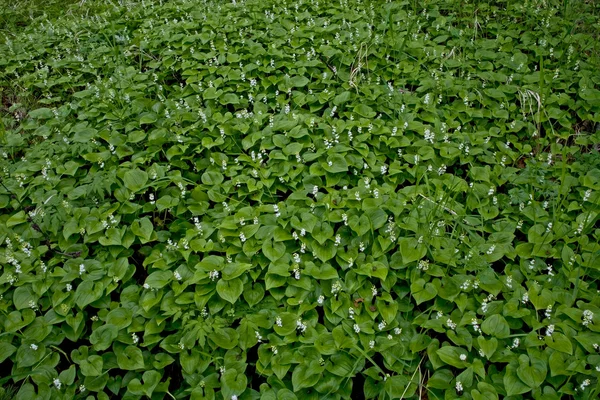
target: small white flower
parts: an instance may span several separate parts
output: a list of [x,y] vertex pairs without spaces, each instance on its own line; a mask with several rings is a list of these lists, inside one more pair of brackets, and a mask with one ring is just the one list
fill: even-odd
[[589,310],[585,310],[583,313],[583,320],[582,324],[587,327],[592,321],[594,316],[593,312]]
[[447,326],[451,329],[453,330],[455,329],[457,325],[452,320],[448,318],[446,322]]
[[355,324],[354,323],[353,328],[356,333],[360,333],[361,330],[358,324]]
[[466,361],[467,357],[466,354],[461,354],[459,357],[461,361]]
[[546,328],[546,336],[552,336],[553,332],[554,332],[555,326],[552,324],[550,325]]
[[53,381],[53,383],[56,388],[56,389],[60,390],[62,384],[60,380],[57,378],[56,377]]
[[139,338],[137,334],[136,333],[132,333],[131,336],[133,343],[136,344],[139,342]]
[[31,344],[30,347],[32,350],[36,351],[38,348],[39,347],[35,344]]
[[72,285],[70,284],[66,284],[66,291],[69,292],[72,290]]
[[373,340],[372,339],[369,343],[369,347],[372,349],[373,349],[375,345],[375,341]]
[[282,319],[278,316],[277,318],[276,316],[276,320],[275,322],[278,327],[282,327],[283,326],[282,323]]
[[395,328],[394,329],[394,334],[396,335],[400,335],[402,332],[402,328],[397,327]]
[[325,299],[323,295],[320,295],[318,298],[317,302],[319,305],[323,305]]
[[463,386],[461,382],[459,381],[457,381],[455,387],[457,392],[462,392],[463,390]]
[[174,277],[177,281],[181,281],[182,277],[178,271],[174,271]]
[[85,273],[86,271],[85,266],[83,263],[79,265],[79,274],[81,275]]

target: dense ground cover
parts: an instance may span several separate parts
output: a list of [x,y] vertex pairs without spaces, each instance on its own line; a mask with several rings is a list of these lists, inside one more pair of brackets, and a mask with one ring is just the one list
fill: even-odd
[[258,399],[440,398],[597,398],[600,388],[600,244],[600,170],[599,11],[592,2],[524,1],[519,2],[405,1],[145,1],[137,2],[84,2],[65,9],[36,9],[33,22],[21,7],[4,8],[0,52],[0,265],[0,390],[18,392],[17,399],[126,398]]

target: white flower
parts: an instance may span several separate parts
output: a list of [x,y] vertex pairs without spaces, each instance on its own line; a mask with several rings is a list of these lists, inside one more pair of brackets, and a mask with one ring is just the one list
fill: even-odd
[[83,263],[79,265],[79,274],[81,275],[86,272],[85,266]]
[[384,329],[386,326],[387,325],[385,321],[381,321],[378,325],[378,328],[380,331]]
[[463,387],[461,382],[459,381],[457,381],[455,387],[457,392],[461,392],[463,391]]
[[591,382],[590,379],[585,379],[580,386],[580,388],[582,391],[585,390],[586,387],[590,385]]
[[278,327],[282,327],[283,326],[282,323],[282,319],[278,316],[277,318],[276,316],[276,320],[275,322]]
[[583,313],[583,320],[582,324],[587,327],[592,321],[594,316],[593,312],[589,310],[585,310]]
[[447,326],[451,329],[453,330],[455,329],[457,325],[449,318],[448,318],[446,322]]
[[150,289],[150,285],[148,283],[144,283],[143,288],[146,289]]
[[53,383],[56,388],[56,389],[60,390],[62,384],[60,380],[57,378],[56,377],[53,381]]
[[182,277],[178,271],[174,271],[174,278],[178,281],[179,281],[183,278]]
[[360,333],[361,330],[358,324],[355,324],[354,323],[353,328],[356,333]]
[[85,384],[84,386],[83,384],[79,386],[79,391],[81,392],[85,392],[86,390]]
[[136,344],[139,342],[139,338],[137,334],[136,333],[132,333],[131,336],[133,343]]
[[69,292],[72,290],[72,285],[70,284],[66,284],[66,291]]
[[369,347],[372,349],[373,349],[375,345],[375,341],[373,340],[372,339],[369,343]]
[[546,328],[546,336],[552,336],[553,332],[554,332],[555,326],[552,324],[550,325]]
[[219,276],[219,271],[215,270],[209,272],[209,278],[213,281],[215,281]]
[[402,328],[397,327],[395,328],[394,329],[394,334],[396,335],[400,335],[402,332]]
[[461,354],[459,357],[461,361],[466,361],[467,357],[466,354]]
[[38,349],[38,346],[35,344],[31,344],[30,347],[33,351],[34,349],[34,351]]
[[299,320],[298,318],[297,322],[296,327],[302,333],[306,331],[307,327],[300,318]]
[[319,305],[323,305],[325,299],[323,295],[320,295],[317,301],[317,302]]

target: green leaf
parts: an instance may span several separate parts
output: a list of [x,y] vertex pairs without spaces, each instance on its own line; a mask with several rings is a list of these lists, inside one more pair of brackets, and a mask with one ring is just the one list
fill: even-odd
[[38,302],[38,297],[33,291],[30,285],[20,286],[21,287],[16,288],[13,294],[13,303],[16,309],[20,310],[32,307],[32,304],[37,306]]
[[109,312],[106,318],[106,322],[115,326],[119,329],[123,329],[128,327],[132,323],[132,319],[133,313],[130,309],[122,308],[124,307],[120,307]]
[[216,286],[217,292],[221,298],[233,304],[235,303],[243,291],[243,284],[240,278],[234,278],[236,279],[225,281],[227,280],[222,279],[218,281]]
[[146,184],[148,180],[148,175],[146,172],[139,169],[134,169],[126,172],[124,176],[124,186],[133,192],[136,192],[143,188]]
[[514,396],[522,394],[529,392],[531,388],[524,384],[521,380],[517,375],[516,371],[517,367],[512,363],[509,363],[506,368],[503,379],[504,387],[506,391],[508,396]]
[[113,325],[107,324],[93,330],[90,336],[90,343],[92,343],[93,347],[96,351],[101,351],[105,350],[110,347],[113,342],[113,340],[117,338],[118,334],[118,328]]
[[375,117],[377,113],[370,107],[362,103],[354,107],[353,111],[360,116],[365,117],[363,118],[371,119]]
[[547,371],[547,365],[544,360],[536,357],[530,357],[524,354],[521,354],[518,359],[519,365],[517,369],[517,375],[529,388],[533,389],[541,386],[546,377]]
[[81,361],[79,365],[82,373],[85,376],[98,376],[102,374],[103,364],[103,360],[101,356],[95,355],[91,355],[86,359]]
[[420,304],[431,299],[435,298],[437,294],[437,290],[433,284],[422,279],[418,279],[410,285],[410,289],[412,296],[415,300],[417,304]]
[[138,370],[144,368],[144,361],[142,351],[138,347],[134,346],[128,346],[121,351],[116,351],[117,361],[119,368],[126,370]]
[[555,332],[550,336],[545,335],[544,339],[547,346],[558,351],[569,354],[573,354],[573,347],[571,342],[565,334],[559,332]]
[[270,261],[275,261],[282,257],[285,254],[286,248],[285,244],[280,242],[275,242],[270,239],[263,241],[262,248],[263,253]]
[[153,230],[153,225],[148,217],[143,217],[132,222],[131,228],[132,232],[138,237],[142,239],[142,243],[150,242]]
[[482,331],[487,334],[494,336],[500,339],[506,338],[510,336],[510,328],[505,318],[499,314],[495,314],[485,319],[481,326]]
[[233,396],[240,396],[246,389],[248,382],[246,375],[242,373],[238,373],[238,371],[234,369],[227,369],[223,374],[221,379],[222,387],[221,393],[225,399],[229,399]]
[[74,300],[78,307],[82,309],[89,304],[97,300],[102,296],[103,290],[102,285],[98,282],[88,281],[86,280],[80,284],[77,288],[75,292]]
[[321,375],[314,369],[309,367],[309,365],[303,364],[298,364],[294,369],[292,375],[292,383],[294,392],[298,392],[300,390],[304,388],[309,388],[314,386],[318,381]]
[[6,222],[6,226],[9,228],[18,225],[27,221],[27,217],[24,211],[20,211],[10,217]]
[[344,91],[335,97],[333,101],[334,105],[338,106],[346,102],[350,99],[351,95],[352,94],[348,91]]
[[498,346],[498,340],[494,337],[487,339],[486,339],[482,336],[478,336],[477,341],[479,345],[481,350],[485,356],[486,358],[490,359],[494,353],[495,353]]
[[457,347],[451,346],[446,346],[437,350],[436,353],[444,363],[460,369],[466,368],[468,364],[467,362],[460,359],[461,355],[467,356],[467,351]]
[[303,87],[305,86],[309,83],[309,79],[303,76],[297,76],[297,75],[290,78],[290,83],[295,87]]

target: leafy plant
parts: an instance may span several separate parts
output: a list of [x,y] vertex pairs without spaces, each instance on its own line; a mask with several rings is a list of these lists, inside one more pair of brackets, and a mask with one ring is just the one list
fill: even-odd
[[547,1],[476,3],[341,0],[334,2],[145,0],[141,2],[96,2],[89,14],[84,3],[74,16],[39,18],[6,36],[0,47],[1,130],[0,239],[0,357],[5,373],[1,387],[16,387],[15,399],[50,398],[334,399],[343,398],[596,398],[599,392],[600,299],[598,295],[600,184],[599,132],[600,102],[596,32],[598,18],[592,3]]

